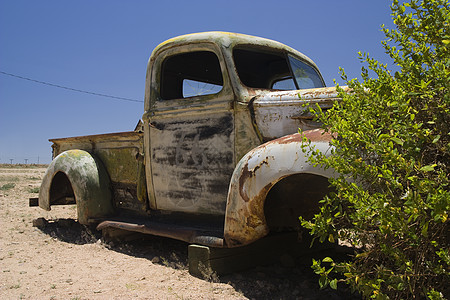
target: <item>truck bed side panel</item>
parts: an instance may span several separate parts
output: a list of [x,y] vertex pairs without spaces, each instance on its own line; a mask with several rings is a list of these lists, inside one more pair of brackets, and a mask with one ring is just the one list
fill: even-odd
[[119,208],[131,209],[135,211],[145,211],[146,203],[138,200],[137,191],[139,180],[142,180],[140,172],[140,166],[143,162],[143,134],[138,132],[125,132],[121,133],[117,133],[55,139],[50,140],[53,144],[53,156],[55,157],[66,150],[77,149],[88,151],[98,157],[103,163],[110,177],[111,182],[114,195],[115,206]]

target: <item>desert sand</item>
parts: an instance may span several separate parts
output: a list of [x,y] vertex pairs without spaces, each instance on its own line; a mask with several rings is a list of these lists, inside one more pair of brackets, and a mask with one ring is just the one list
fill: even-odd
[[55,206],[48,212],[36,207],[29,207],[27,199],[38,196],[38,190],[45,171],[45,166],[34,166],[0,165],[0,298],[5,299],[325,299],[329,300],[352,298],[348,291],[339,287],[338,291],[328,289],[319,290],[318,279],[310,268],[312,257],[304,257],[300,259],[281,258],[279,263],[267,266],[260,266],[247,271],[221,276],[212,274],[199,278],[190,275],[187,269],[187,244],[169,239],[149,236],[145,239],[117,242],[105,242],[96,230],[76,223],[76,206]]

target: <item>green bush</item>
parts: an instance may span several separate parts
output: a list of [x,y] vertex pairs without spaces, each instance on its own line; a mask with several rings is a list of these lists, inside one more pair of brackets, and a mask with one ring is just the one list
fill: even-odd
[[330,157],[314,149],[305,139],[303,151],[308,152],[312,163],[336,170],[340,177],[329,180],[335,191],[323,200],[321,210],[311,221],[302,220],[302,225],[321,241],[346,240],[354,246],[355,254],[348,262],[336,262],[332,257],[313,262],[313,269],[322,276],[318,284],[335,288],[344,283],[348,284],[366,298],[387,299],[438,299],[450,297],[450,230],[449,226],[450,192],[449,185],[450,163],[450,16],[449,3],[445,0],[412,0],[401,3],[394,0],[391,7],[395,30],[382,27],[387,39],[381,43],[400,71],[393,73],[386,66],[364,53],[359,53],[361,61],[367,66],[362,68],[362,82],[355,79],[348,80],[345,72],[341,70],[342,77],[351,89],[350,93],[341,92],[342,101],[338,101],[326,114],[316,107],[310,108],[324,125],[324,129],[338,137],[331,142],[334,148]]

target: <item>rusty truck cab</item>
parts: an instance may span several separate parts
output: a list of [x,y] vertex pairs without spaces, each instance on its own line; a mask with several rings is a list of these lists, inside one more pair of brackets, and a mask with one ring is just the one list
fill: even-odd
[[[239,184],[247,174],[236,169],[241,159],[252,150],[265,143],[290,134],[295,134],[299,128],[314,129],[318,126],[309,115],[305,117],[304,102],[313,100],[325,106],[330,105],[330,95],[335,91],[324,88],[324,82],[314,62],[299,52],[278,42],[246,35],[218,32],[209,32],[182,36],[166,41],[155,48],[149,60],[146,81],[144,124],[144,143],[147,153],[145,162],[150,209],[154,210],[216,216],[225,222],[225,231],[232,232],[241,231],[237,234],[224,234],[230,247],[249,243],[273,230],[299,228],[298,215],[310,216],[317,207],[318,200],[329,191],[327,177],[320,173],[305,173],[298,170],[271,180],[260,200],[250,201],[243,196],[242,187],[237,187],[240,197],[233,197],[233,184]],[[254,207],[236,208],[242,202],[252,203]],[[306,100],[302,102],[300,88]],[[244,215],[236,216],[236,210]]]

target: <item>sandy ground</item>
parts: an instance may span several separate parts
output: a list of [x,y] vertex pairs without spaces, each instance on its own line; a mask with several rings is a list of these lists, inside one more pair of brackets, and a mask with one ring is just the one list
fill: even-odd
[[[358,299],[345,290],[319,290],[317,278],[310,268],[311,257],[305,257],[296,261],[282,261],[278,264],[258,267],[247,271],[224,276],[212,276],[200,279],[190,275],[187,269],[187,244],[180,242],[157,237],[150,237],[132,242],[108,243],[103,241],[100,234],[93,229],[79,225],[76,221],[75,206],[58,206],[47,212],[37,207],[28,207],[29,197],[38,197],[37,191],[46,168],[20,166],[10,167],[3,165],[0,169],[0,297],[4,299],[328,299]],[[40,222],[46,226],[34,227],[33,223]]]

